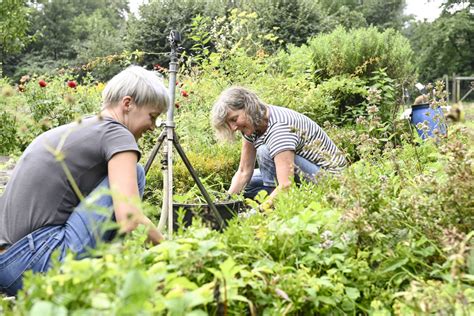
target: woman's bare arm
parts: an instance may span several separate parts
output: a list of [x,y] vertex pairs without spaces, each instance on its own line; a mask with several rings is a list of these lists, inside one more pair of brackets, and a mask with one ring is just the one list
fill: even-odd
[[237,171],[233,177],[228,193],[240,193],[244,188],[251,178],[255,167],[256,154],[256,150],[254,146],[249,141],[243,140],[240,160],[239,167]]
[[148,238],[153,244],[157,244],[163,239],[162,235],[148,217],[144,215],[141,209],[141,203],[138,190],[137,175],[136,171],[137,161],[137,154],[132,151],[128,151],[115,154],[108,162],[108,174],[114,207],[114,210],[117,222],[120,226],[122,232],[130,232],[137,228],[138,225],[143,224],[148,230]]

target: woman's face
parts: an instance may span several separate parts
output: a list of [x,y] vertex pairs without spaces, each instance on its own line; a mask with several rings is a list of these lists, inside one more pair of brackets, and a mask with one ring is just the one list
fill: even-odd
[[253,134],[255,130],[254,129],[253,124],[251,123],[243,109],[239,110],[235,110],[237,111],[229,110],[226,118],[226,122],[229,127],[233,132],[238,131],[242,132],[244,135],[249,136]]
[[157,117],[161,114],[155,107],[151,106],[146,106],[138,107],[135,105],[130,108],[130,110],[128,113],[128,121],[126,125],[130,131],[135,137],[138,140],[145,132],[154,130],[156,122]]

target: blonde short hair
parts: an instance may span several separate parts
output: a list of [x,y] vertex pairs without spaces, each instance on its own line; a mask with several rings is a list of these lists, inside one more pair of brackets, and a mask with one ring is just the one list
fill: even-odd
[[211,123],[216,132],[217,139],[226,140],[234,140],[234,133],[227,124],[226,119],[230,109],[232,111],[242,110],[242,108],[255,129],[259,126],[264,118],[266,111],[266,104],[261,101],[255,93],[243,87],[235,86],[227,89],[222,92],[213,106],[211,113]]
[[113,77],[107,84],[102,93],[103,108],[113,106],[122,100],[126,96],[130,96],[137,107],[148,105],[153,106],[162,113],[167,111],[170,101],[168,91],[165,86],[162,79],[155,73],[138,66],[130,66]]

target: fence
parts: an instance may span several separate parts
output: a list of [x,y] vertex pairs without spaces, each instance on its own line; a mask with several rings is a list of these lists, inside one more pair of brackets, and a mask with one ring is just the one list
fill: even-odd
[[444,76],[446,91],[451,97],[452,104],[464,101],[468,97],[474,91],[474,76],[458,76],[454,73],[452,78],[451,87],[451,91],[449,91],[449,80],[448,75]]

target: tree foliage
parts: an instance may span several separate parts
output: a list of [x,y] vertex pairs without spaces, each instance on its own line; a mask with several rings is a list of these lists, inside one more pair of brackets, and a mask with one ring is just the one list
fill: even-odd
[[269,1],[263,0],[253,0],[249,1],[242,1],[240,8],[244,10],[257,13],[259,18],[259,26],[261,30],[268,33],[272,33],[278,37],[281,41],[281,46],[291,43],[297,45],[305,43],[308,38],[317,34],[323,30],[324,11],[318,3],[319,2],[304,0],[273,0]]
[[[129,30],[128,35],[128,41],[130,49],[139,49],[147,52],[143,61],[147,64],[152,64],[156,63],[165,64],[170,58],[166,55],[170,50],[169,42],[167,38],[171,30],[176,30],[184,35],[190,32],[193,18],[199,15],[211,17],[212,18],[218,15],[224,15],[226,11],[225,6],[223,1],[215,0],[208,0],[204,1],[196,0],[183,0],[179,1],[171,0],[156,0],[140,7],[140,19],[134,18],[129,21],[128,26]],[[181,45],[188,52],[195,43],[184,36]]]
[[[9,55],[16,67],[8,67],[8,74],[18,76],[31,72],[44,72],[59,67],[79,64],[87,59],[103,56],[116,52],[120,52],[123,48],[120,38],[125,26],[124,16],[128,10],[128,0],[113,1],[107,0],[89,0],[78,2],[70,1],[66,2],[59,0],[39,0],[29,3],[30,7],[26,9],[31,12],[28,20],[31,26],[28,30],[29,34],[37,34],[35,40],[25,47],[21,55]],[[10,53],[18,53],[18,50]]]
[[425,22],[414,25],[411,31],[411,43],[416,53],[421,79],[425,81],[432,81],[445,75],[455,73],[459,74],[470,75],[474,73],[474,17],[469,8],[452,13],[444,11],[441,17],[436,20],[432,23]]
[[0,6],[0,63],[4,63],[5,59],[8,54],[17,53],[21,51],[24,47],[32,38],[32,37],[28,35],[28,30],[30,23],[28,16],[30,10],[29,9],[26,4],[26,0],[3,0]]
[[403,14],[403,10],[405,6],[405,0],[364,0],[362,6],[362,11],[368,25],[376,26],[380,29],[392,28],[397,30],[401,30],[403,26],[404,19]]
[[[160,63],[166,63],[168,59],[166,55],[169,50],[169,45],[166,37],[172,29],[178,30],[184,34],[182,46],[188,52],[196,45],[195,41],[189,38],[194,28],[193,19],[197,16],[209,17],[211,21],[208,26],[207,32],[217,29],[224,29],[221,22],[223,17],[229,24],[236,20],[232,16],[234,8],[243,14],[254,12],[257,16],[254,32],[270,34],[276,39],[263,44],[265,50],[270,51],[286,48],[288,44],[300,45],[305,43],[309,38],[321,33],[328,33],[333,31],[337,26],[341,25],[348,29],[374,25],[380,29],[392,27],[400,30],[402,23],[401,15],[405,0],[390,0],[388,4],[380,0],[374,0],[361,2],[355,0],[321,1],[299,0],[249,0],[233,1],[211,0],[202,1],[194,0],[183,0],[179,1],[167,0],[155,0],[140,7],[140,18],[133,18],[128,21],[128,38],[129,48],[143,50],[148,53],[145,58],[145,64]],[[217,44],[213,41],[208,46],[212,49]]]
[[[253,54],[261,50],[266,53],[274,53],[280,50],[288,51],[293,46],[303,46],[309,38],[331,33],[339,27],[347,30],[371,27],[381,32],[391,28],[397,31],[403,30],[408,17],[402,15],[407,0],[231,0],[150,0],[140,7],[140,16],[129,15],[128,0],[85,0],[80,2],[57,0],[3,0],[0,9],[0,51],[4,74],[17,80],[22,74],[45,73],[57,68],[102,64],[95,71],[98,78],[105,79],[125,64],[110,65],[118,59],[111,57],[112,62],[101,64],[94,61],[107,56],[121,56],[135,50],[145,52],[144,57],[140,62],[149,66],[158,63],[166,66],[170,49],[167,37],[172,29],[182,32],[185,55],[194,58],[188,65],[195,65],[206,59],[202,54],[211,54],[223,43],[233,43],[240,47],[247,45],[246,53]],[[432,24],[412,24],[406,32],[417,55],[417,62],[423,78],[430,79],[446,73],[472,73],[472,22],[473,0],[447,0],[442,3],[443,12],[441,17]],[[235,36],[237,22],[250,29],[243,30],[242,36]],[[452,13],[460,4],[465,8],[462,12]],[[197,24],[197,16],[206,17]],[[232,34],[232,39],[222,38]],[[251,22],[244,22],[250,16]]]

